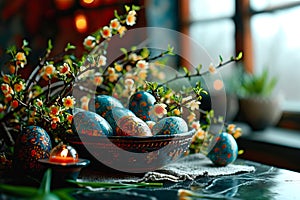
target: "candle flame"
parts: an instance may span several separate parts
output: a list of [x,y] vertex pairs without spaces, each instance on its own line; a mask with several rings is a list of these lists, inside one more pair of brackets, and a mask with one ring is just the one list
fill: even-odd
[[68,149],[63,149],[61,152],[61,157],[67,157],[68,153]]

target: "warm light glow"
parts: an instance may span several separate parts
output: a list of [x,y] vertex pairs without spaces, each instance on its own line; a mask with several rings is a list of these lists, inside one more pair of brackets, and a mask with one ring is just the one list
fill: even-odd
[[63,164],[70,163],[78,162],[78,155],[76,151],[73,147],[62,144],[59,144],[51,150],[50,155],[49,161],[55,163],[59,163]]
[[223,87],[223,81],[222,81],[218,79],[216,80],[215,80],[213,85],[215,90],[221,90]]
[[82,3],[89,4],[90,4],[94,2],[94,0],[81,0],[84,2]]
[[61,10],[65,10],[70,8],[74,5],[75,1],[73,0],[55,0],[55,4],[57,8]]
[[67,157],[68,153],[68,149],[63,149],[60,154],[62,158],[63,157]]
[[77,16],[76,14],[75,21],[76,27],[78,31],[82,33],[87,31],[87,20],[85,15],[83,14],[78,14]]

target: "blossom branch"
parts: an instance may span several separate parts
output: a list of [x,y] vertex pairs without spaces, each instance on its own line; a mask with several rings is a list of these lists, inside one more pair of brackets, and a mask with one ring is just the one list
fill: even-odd
[[[186,73],[185,75],[179,76],[176,75],[175,77],[165,82],[160,84],[160,86],[166,85],[170,83],[179,79],[189,78],[196,77],[200,77],[206,75],[210,73],[210,71],[206,71],[202,73],[201,74],[198,70],[196,74],[190,74]],[[218,69],[223,67],[233,62],[238,62],[242,57],[241,52],[237,57],[233,57],[229,60],[223,63],[224,62],[220,62],[218,66],[215,67],[215,69]]]

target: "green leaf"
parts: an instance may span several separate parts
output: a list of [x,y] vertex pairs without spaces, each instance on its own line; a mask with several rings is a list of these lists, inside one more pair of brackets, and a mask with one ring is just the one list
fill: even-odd
[[31,197],[37,194],[38,193],[38,189],[32,187],[20,186],[10,185],[4,184],[0,184],[0,191],[4,193],[11,194],[15,196],[27,197]]
[[221,63],[223,62],[223,59],[221,55],[219,55],[220,64]]
[[140,6],[132,5],[132,10],[139,11],[140,10]]
[[118,14],[117,10],[114,10],[114,15],[120,22],[121,19],[119,15]]
[[203,64],[199,64],[196,69],[198,74],[200,74],[200,72],[203,66],[201,65]]
[[185,73],[186,76],[189,76],[190,72],[189,71],[186,67],[183,67],[183,69]]
[[64,188],[62,189],[57,189],[52,191],[53,195],[54,194],[62,200],[75,200],[75,198],[74,198],[70,195],[73,190],[74,192],[74,188]]
[[131,51],[136,51],[137,49],[137,47],[136,46],[132,46],[131,49]]
[[147,49],[149,48],[143,48],[141,52],[141,56],[144,58],[145,58],[149,57],[150,53],[151,52]]
[[168,50],[167,54],[170,55],[176,55],[172,52],[174,51],[174,47],[173,47],[168,44],[168,49],[166,50]]
[[29,43],[25,40],[23,40],[23,46],[21,47],[24,47],[28,46]]
[[72,45],[69,43],[68,43],[65,49],[65,51],[72,50],[72,49],[76,49],[76,46]]
[[123,52],[125,55],[126,57],[128,53],[127,49],[123,48],[120,48],[121,52]]
[[51,169],[47,169],[47,170],[44,175],[39,189],[39,193],[41,194],[48,193],[50,192],[51,180],[51,176],[52,172]]
[[14,57],[15,53],[16,55],[17,50],[16,46],[13,45],[13,46],[8,47],[6,51],[7,54],[11,54],[12,57]]
[[67,180],[67,182],[73,183],[78,185],[81,186],[88,186],[96,188],[111,188],[115,189],[120,188],[127,188],[144,187],[162,187],[163,185],[163,183],[149,183],[145,182],[137,183],[122,183],[104,182],[87,182],[71,180]]
[[124,6],[127,13],[128,12],[130,11],[130,6],[126,5]]
[[49,38],[48,43],[47,51],[51,51],[53,49],[52,40],[50,39]]
[[243,55],[242,51],[241,53],[240,51],[239,53],[235,60],[237,60],[238,62],[238,60],[242,59]]

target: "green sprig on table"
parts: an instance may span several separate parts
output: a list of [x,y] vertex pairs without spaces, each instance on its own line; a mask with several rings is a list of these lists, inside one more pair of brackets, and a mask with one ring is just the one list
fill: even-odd
[[97,188],[116,189],[124,189],[128,188],[147,187],[163,187],[163,183],[152,182],[150,183],[146,182],[134,183],[123,183],[105,182],[89,182],[83,181],[67,180],[67,182],[73,183],[81,187],[88,187]]
[[[0,184],[0,192],[10,195],[20,197],[31,199],[40,200],[60,200],[58,199],[67,200],[71,200],[75,199],[71,196],[71,192],[75,190],[75,188],[65,188],[57,189],[50,191],[51,184],[51,180],[52,170],[48,169],[45,173],[43,179],[39,188],[32,187],[26,186],[19,186],[4,184]],[[71,180],[65,180],[68,182],[74,184],[79,187],[90,187],[94,188],[113,189],[123,189],[143,187],[163,187],[163,183],[155,183],[157,182],[150,183],[146,182],[134,183],[126,183],[104,182],[90,182]]]

